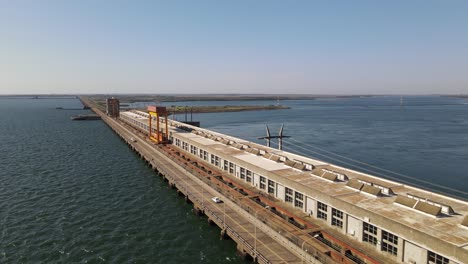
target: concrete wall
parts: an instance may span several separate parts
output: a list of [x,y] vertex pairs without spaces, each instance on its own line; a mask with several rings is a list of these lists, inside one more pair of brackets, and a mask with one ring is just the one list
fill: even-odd
[[260,176],[259,175],[252,172],[253,176],[253,180],[252,185],[256,187],[258,190],[260,187],[260,178],[259,178]]
[[284,202],[285,200],[285,189],[284,185],[281,184],[277,184],[277,198]]
[[405,240],[404,247],[404,257],[403,262],[407,263],[422,264],[426,264],[428,260],[427,259],[427,250],[424,249],[410,242],[406,241]]
[[[467,251],[461,251],[447,243],[443,243],[417,230],[412,229],[402,225],[396,221],[384,217],[349,203],[330,196],[317,190],[310,195],[310,189],[306,189],[303,185],[285,178],[279,177],[262,168],[255,167],[255,165],[229,157],[225,154],[209,147],[199,145],[195,142],[188,142],[202,149],[209,150],[220,157],[220,162],[223,163],[225,158],[236,164],[235,176],[239,178],[240,170],[240,166],[252,171],[254,178],[255,185],[258,189],[260,184],[259,173],[267,179],[265,193],[268,189],[268,180],[275,181],[275,197],[284,201],[285,191],[285,186],[294,190],[304,194],[304,212],[311,213],[315,218],[317,215],[317,199],[328,205],[328,214],[327,221],[330,225],[332,217],[331,207],[336,208],[344,212],[343,225],[343,231],[358,241],[362,241],[363,223],[364,219],[379,228],[377,238],[381,241],[381,227],[398,236],[399,236],[398,251],[398,256],[394,259],[408,263],[412,259],[419,263],[427,263],[427,252],[426,248],[433,250],[437,248],[441,255],[449,256],[455,259],[462,259],[467,255]],[[421,247],[407,241],[420,241],[422,245]],[[380,241],[376,247],[376,251],[380,251]],[[450,263],[456,263],[451,260]]]
[[348,223],[347,227],[345,226],[347,234],[360,241],[362,241],[363,226],[362,221],[354,217],[349,215],[345,215],[346,218],[347,216],[347,223]]
[[315,217],[316,217],[316,211],[317,209],[316,200],[315,200],[311,198],[306,196],[306,210],[305,208],[306,213]]

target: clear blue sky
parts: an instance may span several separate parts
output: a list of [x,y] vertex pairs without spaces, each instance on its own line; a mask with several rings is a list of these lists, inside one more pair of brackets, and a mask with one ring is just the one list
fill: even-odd
[[264,1],[260,0],[192,1],[122,1],[68,0],[46,1],[0,0],[0,94],[33,93],[298,93],[321,94],[393,94],[468,93],[468,1],[343,1]]

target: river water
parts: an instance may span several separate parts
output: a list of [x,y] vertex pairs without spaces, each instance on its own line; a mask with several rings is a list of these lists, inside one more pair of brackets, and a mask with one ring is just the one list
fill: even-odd
[[55,107],[75,108],[81,106],[78,100],[14,100],[0,99],[0,263],[244,263],[236,256],[235,243],[231,241],[219,241],[219,228],[208,225],[207,220],[193,215],[191,207],[146,166],[102,121],[71,121],[69,117],[86,111],[55,110]]
[[[77,99],[0,99],[0,263],[243,263],[236,255],[233,241],[219,241],[219,228],[208,225],[206,219],[195,216],[188,205],[158,177],[101,121],[70,121],[69,116],[89,112],[84,110],[56,110],[55,107],[76,108],[81,106]],[[393,177],[440,191],[468,198],[468,103],[460,99],[430,96],[426,97],[405,97],[401,107],[399,97],[376,97],[331,99],[279,102],[292,108],[283,110],[229,113],[195,114],[194,119],[201,121],[203,127],[261,143],[257,138],[265,135],[265,124],[269,124],[272,134],[276,134],[281,123],[285,124],[284,134],[292,137],[285,140],[284,149],[362,170],[370,170],[385,177]],[[254,102],[230,102],[230,104],[276,104],[277,102],[258,101]],[[207,104],[206,102],[184,102],[177,105]],[[226,104],[226,102],[210,102],[209,104]]]

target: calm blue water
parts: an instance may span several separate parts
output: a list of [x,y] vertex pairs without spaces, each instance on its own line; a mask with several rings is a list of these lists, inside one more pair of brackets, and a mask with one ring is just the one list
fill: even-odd
[[208,224],[205,218],[199,218],[191,212],[192,207],[187,204],[157,176],[101,121],[71,121],[69,117],[86,111],[54,110],[59,106],[70,108],[82,107],[77,100],[14,100],[0,99],[0,263],[243,263],[236,255],[233,241],[219,241],[219,229]]
[[[196,114],[193,118],[201,121],[203,127],[260,143],[266,143],[256,138],[266,135],[265,124],[269,125],[272,134],[277,134],[282,122],[285,126],[284,134],[292,137],[284,141],[284,149],[384,177],[406,181],[415,185],[427,187],[437,191],[468,198],[468,101],[462,99],[436,96],[409,96],[403,98],[403,107],[400,106],[400,97],[390,96],[382,97],[344,98],[311,100],[281,101],[281,103],[292,108],[288,110],[280,110],[251,112]],[[251,104],[269,105],[278,103],[274,101],[260,101],[240,102],[227,102],[232,105]],[[215,105],[226,104],[226,102],[182,102],[177,105],[186,105],[211,104]],[[348,159],[370,164],[386,170],[377,169]],[[183,120],[184,116],[179,114],[178,119]],[[325,151],[329,151],[341,156],[334,155]],[[272,146],[277,147],[276,142]]]
[[[194,216],[189,206],[157,176],[101,121],[70,122],[69,117],[86,111],[55,110],[55,107],[77,108],[81,106],[77,100],[20,100],[0,99],[0,263],[243,263],[236,255],[233,241],[219,241],[219,229],[208,225],[206,219]],[[468,103],[459,99],[435,97],[405,97],[405,106],[400,108],[400,97],[376,97],[280,102],[292,108],[285,110],[229,113],[198,114],[193,116],[205,127],[228,134],[262,143],[256,138],[265,135],[265,123],[269,123],[272,133],[276,133],[281,123],[285,123],[285,133],[292,138],[285,141],[285,149],[351,167],[357,164],[325,152],[321,149],[413,177],[407,180],[400,175],[358,164],[361,170],[370,169],[385,175],[428,186],[417,179],[437,184],[436,189],[468,198]],[[230,104],[277,104],[273,102],[230,102]],[[183,102],[189,106],[195,102]],[[211,102],[219,105],[227,102]]]

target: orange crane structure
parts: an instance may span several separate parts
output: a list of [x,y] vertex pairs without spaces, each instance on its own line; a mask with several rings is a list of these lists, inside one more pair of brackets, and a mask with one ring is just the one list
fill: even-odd
[[[162,106],[148,106],[147,108],[150,118],[148,118],[149,122],[149,138],[159,144],[168,142],[168,128],[167,117],[168,115],[166,107]],[[164,117],[163,121],[165,125],[165,133],[162,132],[162,129],[160,129],[160,117]],[[153,117],[156,121],[156,129],[155,131],[152,127],[152,123]]]

